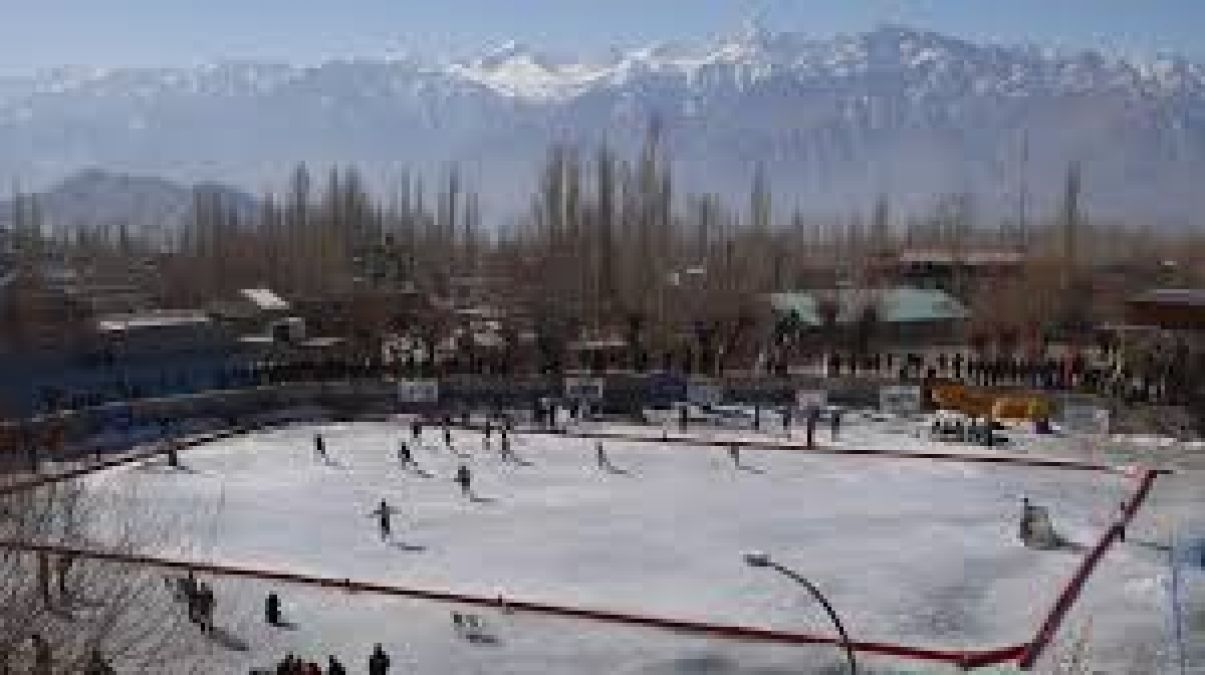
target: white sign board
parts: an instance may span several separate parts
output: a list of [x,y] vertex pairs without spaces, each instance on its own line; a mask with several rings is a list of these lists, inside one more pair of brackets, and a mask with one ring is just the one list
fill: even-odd
[[1065,431],[1072,434],[1084,436],[1105,436],[1109,435],[1110,419],[1110,413],[1108,409],[1087,405],[1075,405],[1069,404],[1064,407],[1062,417],[1062,425]]
[[437,379],[420,379],[418,380],[401,380],[398,384],[398,398],[401,403],[437,403],[439,398],[439,384]]
[[827,404],[828,398],[826,390],[797,390],[795,398],[796,408],[801,410],[820,409],[824,408]]
[[711,406],[720,404],[723,400],[724,389],[722,385],[714,382],[703,380],[694,380],[687,383],[687,401],[694,404],[702,406]]
[[898,385],[880,387],[880,412],[898,415],[909,415],[919,413],[922,407],[922,394],[920,386]]
[[570,400],[597,402],[603,399],[604,386],[605,380],[601,378],[567,377],[564,383],[565,397]]

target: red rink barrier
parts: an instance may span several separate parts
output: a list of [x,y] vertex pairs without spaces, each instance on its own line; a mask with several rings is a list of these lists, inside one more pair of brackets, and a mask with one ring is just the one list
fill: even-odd
[[[842,644],[836,636],[713,623],[459,593],[300,574],[286,571],[257,569],[14,541],[0,541],[0,549],[70,555],[83,558],[169,569],[188,570],[216,575],[276,581],[354,592],[360,592],[596,621],[605,623],[645,627],[716,638],[788,644]],[[1052,640],[1097,565],[1113,544],[1124,537],[1124,532],[1148,496],[1158,476],[1172,472],[1161,469],[1142,469],[1137,475],[1137,485],[1118,516],[1083,560],[1062,590],[1031,641],[1024,644],[981,650],[953,650],[854,640],[851,645],[857,652],[947,664],[967,669],[1015,661],[1022,669],[1031,669]],[[846,448],[819,445],[812,449],[796,444],[759,441],[728,441],[677,436],[664,439],[636,434],[570,433],[535,431],[539,433],[579,438],[719,447],[737,446],[755,449],[806,452],[839,455],[1013,465],[1133,475],[1132,469],[1096,463],[1004,455],[973,455]],[[60,473],[0,487],[0,497],[146,459],[164,453],[160,447]],[[179,441],[180,450],[247,433],[256,429],[239,428]]]
[[1026,647],[1018,660],[1018,665],[1023,669],[1031,669],[1055,636],[1063,620],[1080,595],[1087,580],[1107,551],[1113,544],[1124,537],[1124,532],[1147,497],[1159,473],[1154,470],[1145,470],[1138,479],[1138,485],[1131,497],[1126,501],[1117,521],[1112,524],[1093,548],[1084,558],[1079,567],[1066,584],[1030,643]]
[[[19,551],[66,555],[103,561],[239,578],[249,578],[311,586],[354,593],[365,593],[473,606],[490,609],[523,612],[621,625],[635,626],[722,639],[799,645],[808,644],[842,645],[841,639],[831,635],[777,630],[760,627],[724,624],[520,600],[498,596],[492,597],[439,590],[414,588],[273,570],[184,561],[143,555],[118,553],[15,541],[0,541],[0,548]],[[983,650],[947,650],[869,641],[854,641],[850,644],[857,652],[932,662],[941,662],[964,668],[971,668],[1016,660],[1025,649],[1025,645]]]

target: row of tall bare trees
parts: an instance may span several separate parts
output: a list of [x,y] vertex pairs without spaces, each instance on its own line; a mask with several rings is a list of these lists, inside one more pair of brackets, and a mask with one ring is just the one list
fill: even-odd
[[[692,194],[677,184],[667,143],[654,123],[640,151],[627,158],[605,145],[593,149],[554,144],[539,172],[527,214],[510,225],[484,226],[478,193],[453,166],[432,186],[417,174],[404,173],[385,197],[373,193],[353,169],[334,168],[319,179],[299,165],[282,194],[265,194],[252,211],[217,189],[197,188],[191,217],[165,254],[121,229],[107,237],[81,232],[62,244],[76,253],[124,261],[156,253],[163,305],[193,307],[246,286],[267,285],[293,296],[351,293],[360,288],[407,287],[436,296],[448,296],[456,278],[478,277],[506,309],[530,317],[550,342],[562,343],[583,337],[626,337],[665,349],[693,334],[732,349],[758,317],[760,293],[805,287],[876,286],[892,283],[879,262],[899,247],[939,248],[955,255],[980,247],[1024,249],[1030,270],[1003,288],[965,289],[964,298],[979,308],[983,323],[1023,325],[1061,320],[1089,308],[1095,282],[1074,270],[1111,265],[1152,270],[1135,284],[1167,281],[1165,259],[1179,259],[1175,282],[1204,282],[1205,239],[1200,232],[1158,232],[1148,227],[1093,223],[1082,214],[1082,178],[1078,164],[1069,169],[1061,206],[1042,229],[979,218],[969,195],[941,196],[927,215],[895,218],[886,196],[869,205],[865,213],[826,219],[806,215],[805,205],[776,206],[769,175],[754,166],[747,205],[736,205],[716,194]],[[31,252],[39,245],[36,200],[21,200],[20,245]]]

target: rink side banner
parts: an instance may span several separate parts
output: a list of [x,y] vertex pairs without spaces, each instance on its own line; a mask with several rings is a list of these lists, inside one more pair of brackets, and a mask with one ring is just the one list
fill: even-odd
[[598,402],[603,399],[605,380],[601,378],[579,377],[566,377],[564,383],[564,394],[567,399],[591,402]]
[[795,401],[797,409],[803,410],[818,409],[824,408],[827,404],[828,400],[828,395],[826,390],[805,390],[801,389],[796,391]]
[[722,384],[709,380],[695,379],[688,381],[687,385],[686,400],[691,403],[704,406],[715,405],[722,403],[724,395],[724,388]]
[[906,415],[919,413],[922,408],[922,392],[920,386],[898,385],[884,386],[880,388],[880,411],[887,413],[899,415]]
[[439,384],[437,379],[416,379],[414,380],[402,380],[398,382],[398,400],[402,403],[437,403],[439,399]]
[[1072,434],[1087,436],[1108,436],[1110,427],[1110,410],[1096,406],[1084,405],[1067,405],[1063,407],[1062,425],[1065,430]]

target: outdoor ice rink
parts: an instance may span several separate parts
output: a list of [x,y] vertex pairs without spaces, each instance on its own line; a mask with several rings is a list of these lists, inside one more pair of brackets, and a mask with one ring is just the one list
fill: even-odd
[[[497,432],[488,450],[479,432],[453,431],[454,455],[431,426],[413,454],[424,474],[400,467],[394,450],[411,433],[402,421],[292,426],[199,446],[181,453],[183,469],[170,469],[157,459],[87,477],[90,487],[115,501],[114,521],[137,513],[153,553],[167,557],[700,621],[832,634],[832,627],[814,601],[785,578],[743,564],[742,552],[763,551],[812,580],[831,600],[854,639],[946,648],[991,648],[1028,641],[1061,588],[1134,488],[1130,477],[1048,468],[744,449],[738,468],[721,447],[605,440],[613,472],[597,467],[594,440],[516,433],[513,447],[522,463],[501,461]],[[476,608],[494,642],[470,643],[452,631],[452,605],[244,580],[217,581],[217,620],[238,647],[215,645],[209,657],[212,672],[246,672],[249,667],[269,667],[289,650],[320,661],[335,653],[357,672],[375,641],[382,642],[401,673],[745,673],[841,672],[844,660],[833,646],[780,646],[689,637],[653,630]],[[1113,548],[1085,591],[1084,601],[1111,613],[1161,615],[1164,562],[1157,550],[1131,545]],[[1078,547],[1054,551],[1028,550],[1017,539],[1021,497],[1048,507],[1056,529]],[[853,447],[934,448],[903,433],[852,424],[839,442]],[[261,608],[268,589],[281,594],[288,630],[265,627]],[[396,509],[391,540],[382,541],[372,512],[382,498]],[[476,500],[465,500],[451,478],[461,462],[473,471]],[[882,672],[929,672],[938,666],[864,658]],[[1100,620],[1094,630],[1125,636],[1127,621]],[[315,459],[313,437],[323,435],[330,461]]]

